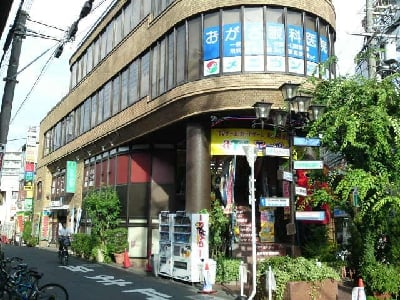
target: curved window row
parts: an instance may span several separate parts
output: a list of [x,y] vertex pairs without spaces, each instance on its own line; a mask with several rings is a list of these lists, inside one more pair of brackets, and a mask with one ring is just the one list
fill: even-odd
[[333,68],[322,74],[318,73],[317,66],[333,54],[334,31],[326,22],[315,16],[283,8],[261,6],[263,7],[243,7],[202,14],[179,24],[109,81],[45,134],[46,143],[44,150],[45,155],[57,149],[133,104],[144,97],[155,98],[167,91],[181,84],[208,77],[242,73],[267,72],[276,73],[278,72],[303,76],[317,76],[326,77],[333,76]]
[[97,64],[111,52],[114,47],[120,43],[122,39],[127,36],[151,11],[154,17],[158,15],[163,11],[175,0],[132,0],[120,11],[87,49],[83,54],[71,67],[70,88],[74,88]]

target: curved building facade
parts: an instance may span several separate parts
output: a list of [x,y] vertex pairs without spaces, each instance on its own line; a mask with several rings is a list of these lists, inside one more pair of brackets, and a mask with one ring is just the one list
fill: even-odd
[[[249,168],[237,145],[243,142],[267,144],[271,137],[267,129],[255,128],[254,103],[261,101],[273,102],[272,110],[284,106],[279,88],[284,82],[303,83],[309,75],[325,78],[334,76],[334,66],[326,69],[317,68],[334,54],[335,28],[335,13],[331,0],[298,1],[214,0],[131,0],[117,2],[99,22],[70,59],[71,73],[70,92],[48,114],[40,126],[41,136],[36,180],[35,215],[42,239],[54,240],[56,226],[60,218],[66,218],[78,230],[83,231],[90,225],[82,208],[82,200],[88,191],[114,185],[121,199],[124,224],[129,228],[130,257],[145,258],[150,251],[157,252],[158,214],[162,211],[184,210],[191,214],[210,207],[211,198],[218,198],[230,214],[235,206],[245,206],[248,201],[248,182]],[[258,190],[258,196],[281,196],[285,189],[276,174],[282,162],[279,158],[262,158],[257,160],[257,173],[264,183]],[[280,237],[279,226],[284,226],[287,212],[283,209],[276,214],[275,236],[273,242],[286,243],[285,233]]]

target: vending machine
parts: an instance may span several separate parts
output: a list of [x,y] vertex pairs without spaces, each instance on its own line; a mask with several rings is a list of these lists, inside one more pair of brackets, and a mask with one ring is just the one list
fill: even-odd
[[159,232],[160,236],[159,243],[159,267],[158,274],[170,277],[172,276],[172,268],[173,264],[172,259],[172,242],[173,238],[172,233],[173,232],[172,227],[173,218],[174,214],[172,214],[167,211],[162,211],[159,215]]
[[[183,211],[178,211],[173,214],[168,214],[168,218],[164,215],[160,214],[160,275],[172,276],[172,278],[193,283],[202,281],[201,280],[203,262],[209,258],[209,214],[187,214]],[[165,231],[169,228],[169,234]],[[169,237],[169,242],[165,239]],[[168,221],[168,227],[165,225]]]

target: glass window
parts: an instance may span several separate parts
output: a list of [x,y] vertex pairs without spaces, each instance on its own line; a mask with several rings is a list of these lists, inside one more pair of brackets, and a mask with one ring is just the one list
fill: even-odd
[[103,115],[104,103],[104,87],[102,87],[99,91],[97,97],[98,104],[97,115],[97,124],[100,124],[104,119]]
[[158,81],[158,76],[159,56],[159,44],[157,44],[151,51],[152,58],[151,61],[152,66],[151,81],[151,97],[154,98],[158,96],[158,85],[157,87]]
[[[319,28],[319,43],[320,61],[321,63],[326,62],[330,54],[330,49],[329,45],[330,45],[328,37],[328,26],[324,23],[321,20]],[[329,70],[325,70],[324,69],[325,73],[320,75],[325,79],[329,79]]]
[[268,8],[266,18],[266,33],[267,55],[267,71],[280,72],[286,72],[286,61],[285,57],[286,53],[285,36],[285,29],[283,19],[283,9],[279,8]]
[[160,67],[159,74],[159,94],[161,94],[165,92],[165,88],[166,84],[165,81],[166,75],[165,77],[166,67],[165,65],[166,61],[166,38],[164,38],[160,43],[160,60],[159,69]]
[[54,148],[55,150],[59,148],[61,145],[61,122],[60,122],[56,124],[55,129]]
[[114,37],[113,22],[112,22],[108,24],[106,30],[107,45],[106,46],[106,55],[111,52],[111,51],[113,48],[113,41]]
[[172,33],[168,35],[168,40],[167,57],[168,69],[167,78],[167,88],[168,90],[172,89],[175,85],[174,73],[175,74],[176,73],[174,67],[174,60],[175,62],[174,55],[174,48],[175,50],[174,44],[175,46],[174,39],[174,32],[172,32]]
[[61,138],[60,145],[62,146],[66,144],[66,118],[63,118],[60,123],[61,123]]
[[102,60],[107,54],[107,33],[105,29],[101,34],[100,37],[100,44],[101,42],[100,49],[100,60]]
[[80,111],[80,135],[84,133],[85,131],[84,125],[85,121],[85,113],[84,106],[83,104],[79,107],[81,108]]
[[204,16],[203,42],[203,64],[204,76],[215,75],[221,74],[220,73],[220,30],[219,13],[214,13]]
[[100,38],[97,38],[94,43],[93,46],[93,67],[95,67],[98,63],[100,59],[100,47],[101,43],[100,42]]
[[305,31],[306,53],[306,76],[318,75],[317,65],[319,61],[319,57],[318,34],[316,26],[316,19],[311,16],[306,16],[305,21],[305,25],[306,27]]
[[84,116],[83,120],[84,128],[84,132],[86,132],[89,130],[90,130],[91,117],[90,115],[91,103],[91,99],[89,96],[89,98],[85,100],[84,105]]
[[74,132],[74,111],[73,111],[67,116],[66,133],[66,141],[67,143],[73,140],[74,136],[73,134]]
[[141,15],[141,19],[142,19],[148,15],[149,13],[150,15],[151,9],[151,1],[147,0],[141,0],[142,4],[142,10],[143,14]]
[[135,28],[137,26],[141,19],[140,13],[141,11],[140,6],[141,8],[141,1],[139,0],[135,0],[137,1],[131,1],[132,7],[131,24],[131,29]]
[[71,68],[71,84],[70,82],[71,86],[70,87],[71,89],[76,86],[76,79],[77,67],[77,63],[74,63]]
[[225,73],[240,72],[242,68],[241,69],[242,53],[242,33],[240,17],[240,9],[235,9],[233,10],[229,10],[223,11],[223,28],[222,26],[223,34],[223,72]]
[[50,147],[51,143],[51,131],[47,131],[45,135],[45,140],[44,155],[46,155],[50,153],[51,145]]
[[117,114],[120,110],[120,104],[121,86],[121,78],[119,74],[118,76],[114,78],[113,82],[112,91],[113,95],[112,100],[112,115],[113,115]]
[[138,61],[140,60],[136,60],[130,65],[129,70],[129,74],[128,93],[129,101],[128,99],[129,106],[135,102],[139,99],[139,95],[138,90],[139,92],[138,86],[139,88],[138,65]]
[[104,96],[103,115],[103,119],[104,121],[108,119],[111,115],[111,96],[112,98],[111,91],[112,93],[111,84],[113,82],[109,81],[105,84],[104,89]]
[[89,73],[93,68],[93,44],[92,44],[88,47],[87,52],[87,73]]
[[[188,22],[188,63],[188,81],[192,81],[196,80],[200,78],[202,73],[201,62],[201,21],[200,16]],[[163,65],[163,63],[160,64]]]
[[288,72],[293,73],[300,74],[304,74],[304,66],[305,68],[304,59],[304,41],[302,21],[302,17],[301,13],[292,11],[287,11],[287,39],[288,61]]
[[97,121],[98,111],[97,112],[98,107],[97,94],[95,94],[92,96],[91,105],[91,128],[93,128],[97,125]]
[[117,17],[113,20],[114,30],[114,46],[116,46],[122,39],[123,35],[122,20],[122,13],[119,13]]
[[177,84],[183,83],[185,80],[185,72],[186,50],[186,33],[185,24],[180,26],[179,26],[176,31],[176,76]]
[[140,76],[141,74],[140,81],[140,98],[142,98],[148,95],[149,93],[149,79],[150,81],[149,74],[149,64],[150,56],[148,51],[141,59],[141,67]]
[[121,77],[121,110],[125,109],[127,107],[128,103],[128,69],[126,69],[122,72]]
[[75,111],[75,119],[74,132],[74,136],[77,137],[81,134],[80,127],[80,118],[81,110],[81,106],[79,106]]
[[256,72],[259,71],[264,71],[264,67],[265,63],[264,58],[264,44],[265,46],[264,37],[264,29],[263,12],[262,8],[245,8],[244,13],[244,71]]
[[122,14],[123,15],[122,19],[122,23],[123,37],[127,36],[130,33],[131,29],[131,24],[132,4],[130,1],[124,8]]

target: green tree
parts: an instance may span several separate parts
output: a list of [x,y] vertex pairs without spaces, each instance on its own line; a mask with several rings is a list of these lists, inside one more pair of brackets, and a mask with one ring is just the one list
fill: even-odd
[[120,205],[120,201],[117,192],[113,188],[107,187],[99,190],[93,191],[86,195],[83,201],[83,206],[86,211],[88,217],[91,221],[91,235],[98,237],[101,245],[106,246],[106,234],[107,230],[117,228],[119,224],[119,218],[121,209]]
[[[345,163],[341,167],[331,171],[326,179],[330,186],[329,192],[319,196],[326,198],[329,193],[330,200],[334,205],[346,210],[353,218],[361,237],[365,241],[365,236],[373,236],[377,238],[389,233],[388,228],[389,215],[393,214],[396,207],[400,207],[400,118],[399,73],[381,80],[369,79],[355,76],[347,78],[338,78],[334,80],[317,82],[314,92],[314,101],[327,105],[326,113],[311,125],[309,136],[322,135],[322,145],[328,150],[342,155]],[[359,203],[354,203],[354,194],[357,198]],[[394,252],[390,257],[399,257]]]

